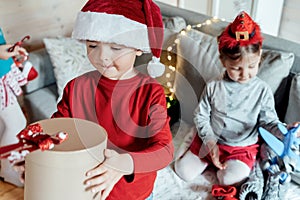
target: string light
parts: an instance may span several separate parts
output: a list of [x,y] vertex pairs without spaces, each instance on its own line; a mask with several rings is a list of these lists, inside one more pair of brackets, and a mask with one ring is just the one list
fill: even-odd
[[174,53],[176,49],[176,45],[180,43],[180,37],[189,34],[187,33],[193,29],[198,29],[204,26],[208,26],[214,23],[217,23],[221,21],[226,21],[223,19],[221,19],[215,16],[210,19],[208,19],[204,22],[192,25],[187,25],[185,29],[182,30],[177,33],[177,37],[176,38],[171,45],[167,47],[167,54],[166,56],[168,63],[165,63],[166,66],[167,64],[170,71],[166,73],[165,77],[167,78],[167,87],[169,91],[169,92],[166,96],[170,99],[168,100],[173,100],[175,91],[174,85],[173,85],[171,80],[170,79],[175,76],[176,67],[174,66],[172,66],[171,61],[176,60],[172,58],[175,56]]

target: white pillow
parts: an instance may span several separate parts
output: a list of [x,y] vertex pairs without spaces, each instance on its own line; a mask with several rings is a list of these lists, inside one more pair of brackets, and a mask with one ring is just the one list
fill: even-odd
[[[177,71],[175,79],[175,94],[180,103],[181,115],[181,119],[189,123],[193,123],[193,114],[198,102],[200,96],[207,81],[213,79],[223,73],[224,69],[219,59],[218,46],[216,38],[202,32],[193,29],[184,34],[179,35],[179,42],[177,46],[177,63],[176,67]],[[259,77],[270,85],[274,94],[283,79],[288,76],[289,72],[294,60],[294,55],[295,54],[272,50],[263,50],[262,61],[260,65],[260,70],[258,74]]]
[[175,92],[176,97],[180,103],[180,109],[181,119],[188,123],[193,124],[193,114],[198,102],[199,97],[201,94],[206,82],[222,73],[224,69],[222,68],[218,57],[217,48],[217,43],[215,38],[211,36],[192,29],[192,30],[187,33],[187,35],[179,35],[179,42],[177,46],[177,59],[175,80],[174,84]]
[[292,123],[298,121],[300,121],[300,73],[299,73],[295,75],[292,80],[291,85],[289,97],[289,101],[285,118],[285,122],[288,123]]
[[54,73],[58,90],[58,101],[61,99],[64,87],[70,80],[80,75],[89,71],[96,70],[90,63],[87,57],[86,50],[86,45],[83,43],[71,38],[63,37],[59,37],[57,38],[44,38],[43,41],[45,45],[47,51],[50,57],[52,64],[54,67]]

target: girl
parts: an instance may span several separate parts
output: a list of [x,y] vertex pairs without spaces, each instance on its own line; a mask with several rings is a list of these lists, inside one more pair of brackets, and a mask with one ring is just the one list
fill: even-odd
[[280,122],[275,111],[273,95],[270,87],[256,76],[258,72],[261,55],[262,43],[263,39],[261,35],[260,28],[251,18],[247,13],[241,12],[236,18],[221,34],[218,38],[219,51],[221,63],[226,70],[222,76],[215,80],[208,82],[200,99],[199,104],[195,111],[194,121],[198,132],[189,149],[182,157],[175,162],[175,171],[181,178],[188,181],[194,178],[203,172],[209,164],[213,164],[217,169],[217,177],[220,185],[225,186],[233,185],[238,186],[248,177],[250,172],[254,165],[259,146],[258,141],[258,127],[261,126],[270,130],[276,127]]

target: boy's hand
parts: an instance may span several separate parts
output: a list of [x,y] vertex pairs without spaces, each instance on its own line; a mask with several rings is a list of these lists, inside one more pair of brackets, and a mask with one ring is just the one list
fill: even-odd
[[16,161],[13,163],[13,169],[18,172],[20,181],[24,184],[25,180],[25,161],[23,158],[22,160]]
[[217,168],[221,169],[221,170],[226,168],[226,165],[220,162],[219,157],[219,148],[216,142],[214,141],[209,141],[206,143],[208,150],[209,148],[209,153],[213,163]]
[[112,190],[114,186],[124,175],[128,175],[133,173],[133,161],[132,157],[128,154],[120,154],[113,150],[105,149],[104,153],[105,157],[105,161],[99,165],[95,168],[88,171],[87,174],[87,180],[84,182],[87,186],[87,190],[95,193],[95,197],[101,196],[100,197],[101,200],[106,199],[109,194]]
[[6,60],[11,57],[20,55],[20,52],[24,53],[26,55],[28,54],[26,50],[23,47],[17,46],[14,48],[14,51],[10,52],[7,50],[13,46],[12,44],[6,44],[4,45],[0,45],[0,59]]

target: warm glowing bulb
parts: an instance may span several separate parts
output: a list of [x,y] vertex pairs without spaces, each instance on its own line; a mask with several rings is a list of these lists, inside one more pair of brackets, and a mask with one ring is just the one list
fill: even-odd
[[190,29],[191,31],[192,26],[190,25],[188,25],[186,29],[189,31]]
[[172,93],[176,92],[175,91],[175,89],[173,88],[169,88],[169,91]]
[[170,73],[166,73],[166,78],[170,78],[171,76],[171,74]]
[[171,82],[167,82],[167,85],[170,89],[172,87],[172,83]]
[[173,72],[177,69],[171,65],[170,64],[169,69],[172,70]]
[[172,46],[169,46],[167,49],[167,51],[170,51],[168,52],[172,51]]
[[208,25],[210,25],[212,23],[211,20],[207,20],[206,23]]

